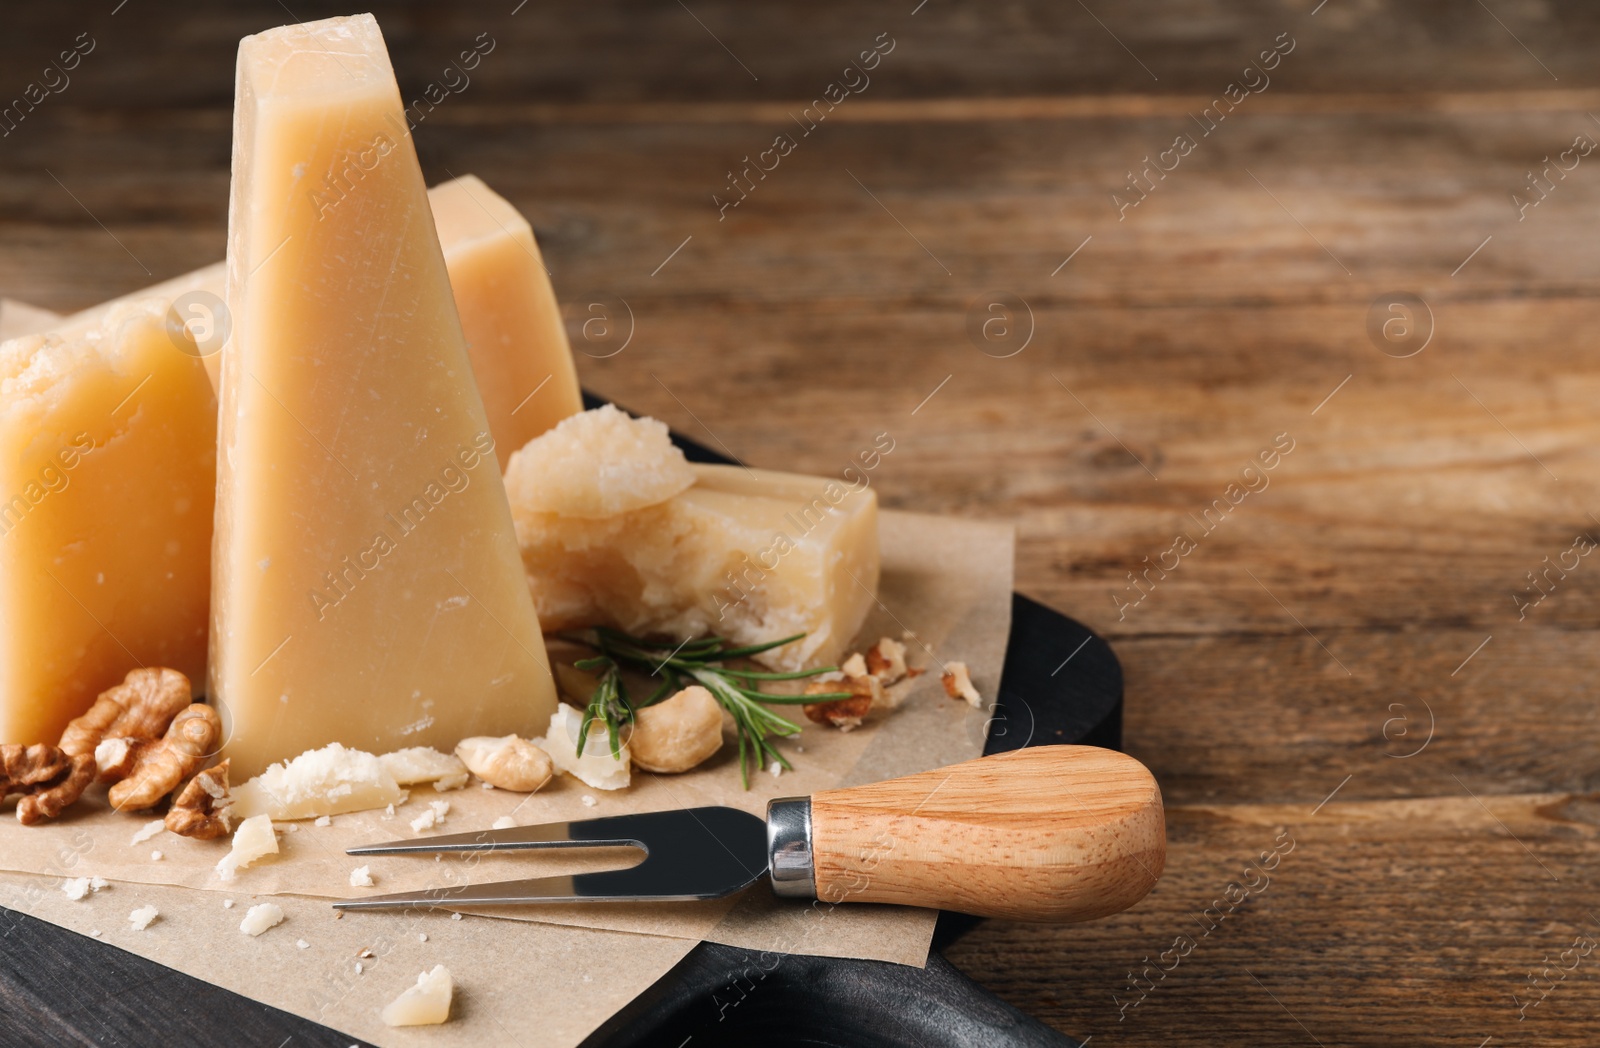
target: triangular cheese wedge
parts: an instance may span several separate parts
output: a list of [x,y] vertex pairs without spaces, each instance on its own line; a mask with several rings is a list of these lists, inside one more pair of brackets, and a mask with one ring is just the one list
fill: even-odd
[[238,778],[331,741],[376,753],[416,744],[450,750],[463,736],[537,732],[553,713],[555,698],[539,627],[525,582],[483,403],[475,386],[420,171],[386,49],[374,18],[363,14],[277,29],[242,40],[239,54],[227,293],[234,331],[224,354],[213,575],[210,681],[229,733],[226,749]]
[[580,389],[558,303],[529,222],[516,208],[473,175],[466,175],[436,187],[428,193],[473,366],[502,465],[526,443],[583,410]]

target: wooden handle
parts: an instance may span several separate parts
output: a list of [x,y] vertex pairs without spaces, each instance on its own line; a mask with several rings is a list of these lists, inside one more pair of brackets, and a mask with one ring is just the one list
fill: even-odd
[[818,793],[811,798],[812,845],[817,897],[825,901],[877,902],[954,910],[979,916],[1062,923],[1097,918],[1123,910],[1147,895],[1165,866],[1164,814],[1158,785],[1139,761],[1114,751],[1081,745],[1028,748],[873,784]]

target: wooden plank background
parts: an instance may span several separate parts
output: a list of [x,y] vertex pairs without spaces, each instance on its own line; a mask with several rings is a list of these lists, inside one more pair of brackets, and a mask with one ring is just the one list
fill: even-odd
[[[1595,713],[1600,559],[1553,573],[1536,608],[1529,576],[1600,534],[1597,491],[1600,154],[1548,175],[1537,207],[1526,181],[1580,137],[1600,143],[1600,8],[1574,0],[1141,0],[1137,2],[589,3],[381,4],[404,95],[417,99],[481,33],[496,42],[469,82],[430,112],[415,134],[430,181],[476,172],[531,215],[575,334],[596,307],[633,334],[578,342],[586,386],[760,466],[831,473],[885,429],[897,442],[875,479],[885,505],[1017,522],[1019,588],[1110,635],[1128,671],[1127,745],[1163,783],[1173,852],[1156,893],[1129,913],[1079,928],[985,924],[949,956],[1007,1000],[1094,1044],[1593,1045],[1600,957],[1561,971],[1575,937],[1600,938],[1600,726]],[[66,311],[220,259],[225,241],[232,65],[239,35],[343,11],[322,3],[103,2],[8,9],[0,39],[0,105],[84,32],[96,43],[70,80],[0,138],[0,294]],[[895,41],[870,80],[806,136],[795,119],[880,33]],[[1431,340],[1413,357],[1368,330],[1397,291],[1423,299]],[[1209,535],[1194,522],[1281,433],[1294,445]],[[799,144],[723,218],[728,172],[783,132]],[[1184,133],[1198,144],[1119,217],[1129,175]],[[1235,82],[1261,86],[1209,133],[1196,118]],[[993,300],[1013,303],[1018,334],[991,342],[976,334]],[[1129,586],[1183,532],[1195,549],[1141,586]],[[1281,38],[1295,45],[1264,77],[1244,67]],[[1278,847],[1270,882],[1246,865]]]

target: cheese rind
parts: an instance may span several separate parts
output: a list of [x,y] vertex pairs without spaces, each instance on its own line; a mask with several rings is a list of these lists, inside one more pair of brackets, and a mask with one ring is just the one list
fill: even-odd
[[[765,664],[785,671],[834,662],[844,653],[874,602],[879,572],[876,497],[869,487],[826,478],[725,466],[693,465],[694,485],[658,503],[601,518],[542,511],[537,482],[551,467],[539,457],[559,431],[533,442],[513,457],[506,474],[524,565],[543,622],[552,630],[608,625],[634,633],[687,639],[715,632],[741,645],[770,641],[804,632],[805,638],[756,657]],[[597,485],[595,470],[569,473],[570,484],[585,477]]]
[[551,283],[530,224],[519,211],[475,176],[467,175],[436,187],[429,195],[468,349],[500,461],[565,418],[583,411],[581,394],[568,339]]
[[225,749],[240,776],[333,740],[376,753],[423,744],[449,750],[462,736],[528,731],[546,721],[556,702],[538,622],[521,577],[509,511],[392,69],[375,21],[364,15],[285,27],[245,39],[240,46],[228,270],[233,335],[225,349],[213,569],[210,677],[212,698],[231,714],[234,731]]

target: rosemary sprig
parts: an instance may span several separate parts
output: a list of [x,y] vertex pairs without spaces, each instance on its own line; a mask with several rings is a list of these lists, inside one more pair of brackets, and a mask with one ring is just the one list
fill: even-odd
[[[758,682],[799,680],[834,671],[837,667],[820,667],[799,672],[775,673],[728,667],[727,661],[756,655],[803,638],[804,633],[761,644],[731,647],[725,638],[710,636],[679,644],[639,638],[615,629],[600,627],[589,636],[565,637],[598,650],[599,656],[575,664],[580,668],[604,670],[580,728],[579,753],[590,722],[598,718],[609,727],[615,756],[621,728],[637,711],[692,683],[703,685],[731,715],[735,724],[742,784],[748,790],[750,768],[761,769],[773,762],[788,770],[793,768],[772,738],[799,734],[800,726],[766,708],[764,704],[807,704],[851,698],[849,691],[806,695],[775,695],[759,690]],[[629,702],[619,673],[624,666],[662,679],[662,683],[648,699],[636,704]]]

